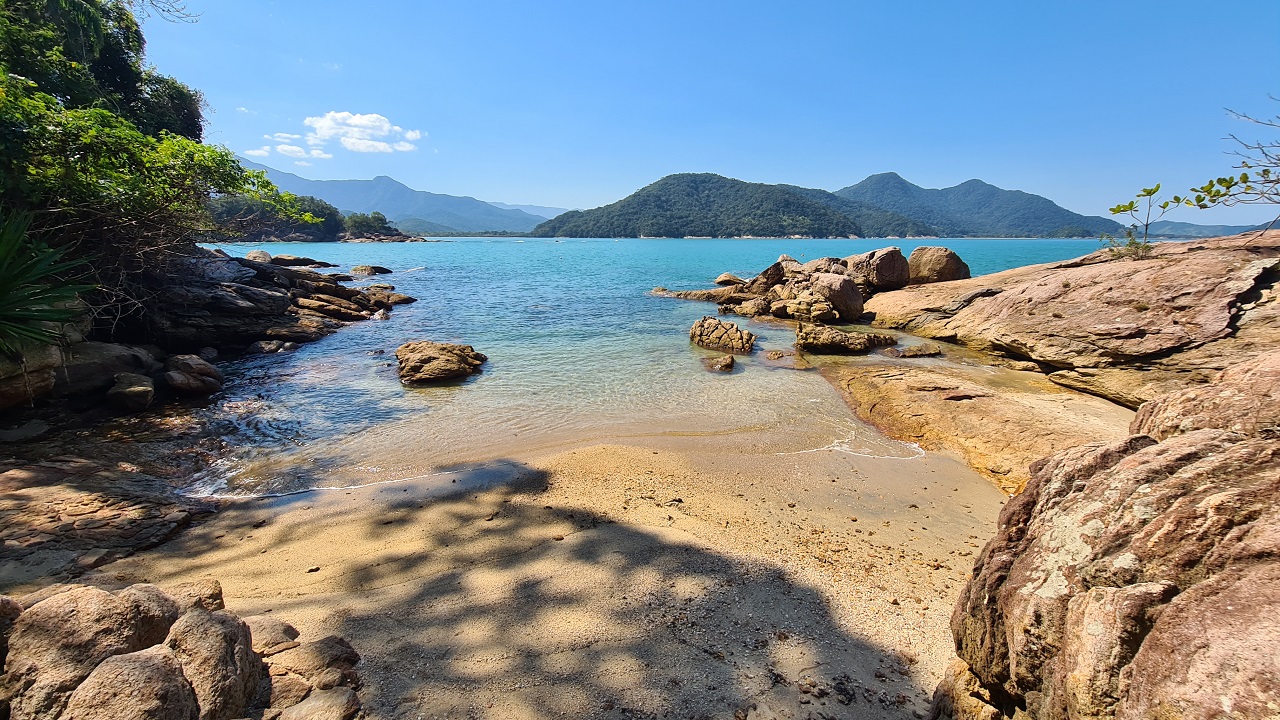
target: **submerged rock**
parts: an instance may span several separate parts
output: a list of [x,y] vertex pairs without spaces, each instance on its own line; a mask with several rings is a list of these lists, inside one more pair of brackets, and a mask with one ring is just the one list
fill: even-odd
[[796,333],[796,349],[815,354],[858,354],[867,352],[876,347],[896,344],[896,338],[890,335],[870,333],[844,332],[827,326],[799,324]]
[[936,343],[926,342],[916,345],[912,345],[900,348],[888,347],[881,352],[886,356],[898,358],[905,358],[928,357],[937,356],[942,354],[942,350]]
[[731,372],[735,366],[735,360],[732,354],[709,358],[704,358],[702,361],[704,365],[709,371],[727,373]]
[[690,331],[690,340],[697,345],[711,349],[719,349],[733,352],[748,353],[753,350],[756,337],[753,333],[738,327],[735,323],[720,320],[712,316],[706,316],[695,322]]
[[430,383],[465,377],[479,372],[483,363],[487,360],[487,356],[475,351],[472,346],[428,341],[415,341],[400,346],[396,351],[400,379],[405,384],[417,384]]
[[[287,267],[317,267],[321,268],[336,267],[336,265],[308,257],[283,254],[270,257],[269,263],[280,266]],[[246,254],[246,259],[255,259],[249,258]]]

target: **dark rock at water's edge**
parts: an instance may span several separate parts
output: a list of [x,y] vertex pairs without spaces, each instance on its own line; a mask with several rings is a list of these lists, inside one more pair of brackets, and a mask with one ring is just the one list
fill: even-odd
[[225,610],[220,586],[215,580],[163,590],[149,583],[121,586],[102,576],[92,585],[57,585],[19,599],[0,596],[0,660],[6,673],[0,676],[0,716],[14,720],[95,720],[101,718],[145,720],[224,720],[245,717],[323,718],[327,720],[350,720],[360,713],[358,665],[361,656],[343,639],[335,636],[302,642],[297,630],[279,618],[263,616],[242,618]]
[[1002,511],[998,532],[983,550],[953,614],[952,626],[958,657],[935,694],[935,718],[1059,718],[1272,717],[1280,701],[1280,527],[1280,350],[1273,350],[1219,373],[1210,384],[1166,394],[1142,406],[1129,431],[1134,435],[1119,442],[1087,444],[1056,453],[1034,466],[1031,482]]
[[351,268],[352,275],[363,276],[386,274],[394,272],[390,269],[382,266],[373,265],[358,265]]
[[720,320],[711,316],[705,316],[694,323],[690,331],[690,340],[697,345],[711,349],[717,349],[731,352],[750,353],[754,348],[756,336],[749,331],[740,328],[734,323]]
[[399,378],[405,385],[427,384],[466,377],[479,372],[483,363],[487,361],[487,356],[475,351],[472,346],[428,341],[414,341],[400,346],[396,351]]
[[395,305],[414,302],[412,297],[382,289],[360,290],[344,286],[333,278],[293,264],[311,259],[268,255],[257,250],[248,253],[271,262],[229,257],[225,253],[196,248],[191,256],[175,260],[165,272],[148,275],[149,293],[137,318],[112,329],[121,338],[146,345],[84,341],[89,327],[68,328],[67,347],[38,347],[27,351],[21,363],[0,357],[0,410],[27,404],[46,396],[92,396],[112,390],[112,404],[128,412],[144,408],[143,390],[135,390],[127,402],[125,388],[116,389],[120,373],[151,377],[154,388],[183,395],[207,395],[221,389],[220,373],[162,366],[166,352],[210,354],[279,351],[329,335],[348,323],[385,315]]

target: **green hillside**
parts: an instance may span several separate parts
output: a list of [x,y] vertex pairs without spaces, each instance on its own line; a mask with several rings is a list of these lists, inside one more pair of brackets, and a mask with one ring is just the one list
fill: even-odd
[[883,173],[870,176],[858,184],[838,190],[835,194],[844,199],[894,212],[930,225],[941,236],[1012,237],[1053,237],[1092,236],[1120,231],[1122,225],[1108,218],[1081,215],[1065,209],[1043,197],[1019,191],[1005,190],[978,180],[971,180],[950,188],[926,189],[910,183],[895,173]]
[[780,237],[792,236],[821,237],[843,237],[863,234],[856,221],[838,210],[780,186],[744,182],[713,174],[678,174],[665,177],[615,203],[591,210],[569,212],[539,225],[531,234],[540,237]]

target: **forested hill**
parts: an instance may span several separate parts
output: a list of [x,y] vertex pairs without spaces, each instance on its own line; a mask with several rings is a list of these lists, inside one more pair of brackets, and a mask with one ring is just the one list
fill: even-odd
[[870,176],[858,184],[835,191],[836,196],[898,213],[930,225],[939,236],[1022,237],[1051,237],[1096,236],[1102,233],[1114,233],[1123,229],[1120,224],[1108,218],[1081,215],[1065,209],[1043,197],[1019,191],[1005,190],[976,179],[949,188],[926,189],[911,183],[895,173],[884,173]]
[[832,196],[833,202],[825,203],[785,186],[750,183],[713,174],[677,174],[665,177],[615,203],[591,210],[569,212],[541,224],[531,234],[542,237],[766,237],[804,236],[809,237],[845,237],[864,233],[856,219],[832,206],[842,201]]
[[433,193],[413,189],[389,177],[381,176],[368,180],[311,180],[241,159],[241,164],[248,168],[265,171],[272,182],[282,190],[301,195],[317,197],[335,206],[345,213],[355,212],[364,213],[379,211],[392,221],[415,219],[462,232],[496,231],[525,232],[535,227],[544,218],[516,209],[504,209],[474,198]]

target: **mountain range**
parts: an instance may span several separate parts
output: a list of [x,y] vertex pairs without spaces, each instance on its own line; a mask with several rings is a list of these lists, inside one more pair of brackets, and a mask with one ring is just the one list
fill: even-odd
[[976,179],[945,189],[924,189],[893,173],[882,173],[835,192],[794,186],[751,183],[712,174],[679,174],[667,176],[617,202],[592,210],[567,212],[537,226],[531,235],[551,237],[843,237],[853,235],[864,237],[939,236],[956,237],[1091,237],[1120,231],[1123,226],[1111,219],[1073,213],[1042,197],[1019,191],[1004,190]]
[[[915,185],[893,172],[873,175],[856,184],[832,192],[789,185],[752,183],[708,173],[671,174],[612,204],[588,210],[572,210],[547,206],[510,204],[415,190],[385,175],[368,180],[312,180],[241,159],[244,167],[264,171],[281,190],[320,198],[346,213],[379,211],[405,233],[429,235],[488,233],[528,234],[541,237],[1089,237],[1122,232],[1124,226],[1109,218],[1077,214],[1035,194],[1005,189],[974,179],[949,188],[929,189]],[[1150,227],[1151,237],[1182,239],[1235,234],[1250,229],[1246,226],[1212,225],[1159,221]]]
[[[314,196],[332,204],[345,214],[353,212],[366,213],[378,211],[407,232],[429,232],[433,233],[494,231],[520,233],[529,231],[546,220],[546,216],[509,207],[500,207],[474,198],[433,193],[413,189],[387,176],[379,176],[369,180],[313,180],[241,159],[241,164],[249,169],[265,171],[269,179],[280,189],[298,195]],[[414,226],[410,231],[405,225]]]

